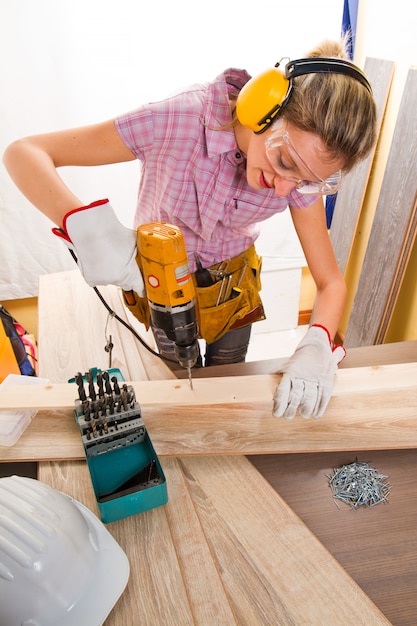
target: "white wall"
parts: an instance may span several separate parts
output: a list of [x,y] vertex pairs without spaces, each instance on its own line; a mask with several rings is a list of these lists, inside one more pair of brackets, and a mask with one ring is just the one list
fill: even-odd
[[[211,80],[228,66],[243,67],[254,74],[270,66],[282,57],[302,56],[324,38],[339,38],[343,7],[343,0],[309,0],[241,2],[185,0],[163,0],[147,3],[136,0],[0,0],[0,80],[2,96],[0,100],[0,154],[12,140],[22,136],[102,121],[150,100],[162,98],[180,87],[196,82]],[[51,224],[22,197],[0,165],[0,300],[36,295],[38,274],[75,267],[67,251],[50,233]],[[134,210],[138,173],[138,163],[83,169],[66,168],[61,175],[85,203],[108,196],[123,222],[130,225]]]

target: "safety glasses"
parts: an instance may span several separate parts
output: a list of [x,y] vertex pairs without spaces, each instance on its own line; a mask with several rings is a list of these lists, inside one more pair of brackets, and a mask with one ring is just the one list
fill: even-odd
[[[285,126],[285,122],[282,117],[274,125],[265,140],[266,155],[272,167],[277,174],[284,179],[295,183],[298,191],[303,194],[318,195],[327,195],[334,194],[339,189],[342,178],[342,174],[340,170],[333,174],[325,180],[321,179],[308,165],[298,151],[292,142],[288,131]],[[300,162],[305,170],[311,174],[314,180],[305,180],[289,175],[289,170],[297,168]]]

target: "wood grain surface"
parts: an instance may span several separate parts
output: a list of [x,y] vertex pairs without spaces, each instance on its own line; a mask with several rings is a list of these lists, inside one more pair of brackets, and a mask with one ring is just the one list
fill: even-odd
[[416,191],[416,196],[412,207],[409,213],[409,220],[404,235],[401,249],[398,258],[398,263],[394,270],[390,289],[387,295],[384,309],[382,313],[378,329],[375,338],[375,343],[382,343],[385,339],[396,307],[406,271],[417,239],[417,188]]
[[[389,365],[400,363],[410,363],[417,362],[417,340],[404,342],[394,342],[386,344],[353,348],[347,351],[346,357],[339,365],[339,370],[354,367],[363,367]],[[206,368],[195,369],[193,372],[193,379],[208,377],[219,377],[230,376],[274,374],[279,371],[283,364],[288,358],[284,358],[268,359],[228,365],[213,366]],[[176,373],[177,378],[183,379],[187,378],[187,371],[177,370]]]
[[358,285],[353,304],[344,342],[347,348],[382,342],[383,337],[377,333],[384,320],[386,308],[390,306],[389,300],[396,297],[391,290],[395,280],[397,292],[401,283],[398,279],[398,269],[402,262],[402,252],[410,247],[406,239],[415,238],[415,231],[409,227],[411,222],[415,226],[413,215],[416,208],[417,180],[417,119],[415,108],[417,97],[417,68],[411,68],[408,74],[399,110],[384,176]]
[[[170,491],[168,505],[108,525],[110,530],[130,559],[131,573],[127,588],[106,621],[106,626],[125,626],[136,623],[153,625],[192,624],[206,626],[213,624],[248,626],[256,624],[288,626],[298,624],[344,626],[351,624],[367,626],[390,624],[386,618],[264,479],[248,460],[242,457],[206,457],[177,460],[173,458],[164,459],[163,465]],[[39,479],[68,493],[94,511],[95,504],[85,463],[42,464]]]
[[[330,231],[330,237],[340,269],[344,274],[349,259],[359,218],[366,192],[376,148],[376,144],[368,157],[360,162],[353,170],[344,176],[343,183],[337,195]],[[377,107],[377,133],[379,134],[385,111],[393,75],[394,65],[393,61],[371,58],[365,60],[364,70],[371,83],[374,97]]]
[[[369,596],[395,626],[414,626],[417,622],[417,498],[417,455],[415,450],[343,452],[291,455],[261,455],[250,458],[256,467],[280,494],[292,509]],[[386,504],[381,503],[371,508],[361,507],[355,510],[345,503],[333,499],[328,477],[332,475],[334,469],[352,463],[356,460],[367,463],[381,473],[387,476],[391,490]]]
[[[266,396],[272,397],[275,381],[273,376],[257,376],[204,379],[197,379],[194,392],[190,391],[187,381],[154,381],[138,383],[143,392],[138,394],[144,420],[158,456],[245,454],[327,451],[337,450],[404,449],[417,447],[417,431],[415,427],[417,410],[417,371],[415,362],[368,368],[355,368],[339,371],[339,381],[323,418],[305,420],[298,416],[289,421],[272,417],[272,401],[265,401]],[[44,403],[49,409],[40,411],[14,447],[1,449],[1,458],[13,460],[51,460],[84,458],[81,440],[72,409],[58,409],[50,410],[52,406],[68,406],[68,385],[64,385],[63,402],[58,401],[63,387],[59,385],[44,392],[51,393],[52,403]],[[25,393],[32,402],[35,398],[35,391],[30,395],[24,386],[17,404],[22,405]],[[158,394],[145,396],[144,387],[158,389]],[[208,403],[208,397],[215,401]]]
[[[196,407],[202,405],[226,405],[232,412],[234,406],[255,403],[270,403],[272,408],[272,397],[282,375],[231,376],[219,379],[207,378],[198,378],[191,389],[188,380],[129,381],[125,384],[133,386],[137,400],[142,407],[160,407],[164,408],[182,406]],[[369,394],[372,401],[378,403],[378,395],[388,391],[413,390],[417,387],[417,363],[399,363],[390,365],[343,369],[336,372],[332,400],[336,403],[336,398],[343,398],[347,407],[352,397]],[[77,386],[72,383],[63,384],[9,385],[0,391],[0,407],[4,409],[63,409],[74,408],[74,403],[77,397]]]
[[[145,380],[174,379],[175,375],[163,361],[149,353],[123,323],[130,325],[152,347],[153,338],[151,333],[146,333],[143,326],[129,313],[123,303],[120,289],[111,285],[100,287],[100,292],[114,313],[120,318],[121,322],[108,312],[92,288],[87,285],[78,269],[62,272],[40,276],[39,289],[39,327],[38,331],[39,371],[41,376],[53,382],[65,382],[79,371],[83,373],[94,367],[104,370],[110,367],[120,369],[126,380]],[[110,337],[113,348],[110,355],[105,349]]]

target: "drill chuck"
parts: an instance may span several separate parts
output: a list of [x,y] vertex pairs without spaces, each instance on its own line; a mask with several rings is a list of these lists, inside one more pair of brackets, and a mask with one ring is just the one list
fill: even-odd
[[194,342],[188,345],[180,345],[176,343],[174,345],[175,354],[178,361],[180,365],[184,368],[189,370],[195,365],[199,355],[199,349],[198,342],[196,339]]
[[194,299],[184,306],[172,307],[162,307],[152,302],[149,303],[152,321],[155,326],[163,330],[168,338],[174,342],[175,355],[181,366],[187,369],[192,368],[195,364],[199,355],[198,336],[198,327]]

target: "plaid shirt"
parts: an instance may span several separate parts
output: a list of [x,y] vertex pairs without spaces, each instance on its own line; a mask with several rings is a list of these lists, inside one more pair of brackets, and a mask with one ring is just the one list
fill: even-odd
[[142,163],[142,173],[139,187],[135,226],[152,221],[162,221],[175,224],[181,228],[186,244],[191,272],[195,271],[194,252],[198,252],[205,267],[238,255],[250,247],[260,233],[258,223],[278,212],[284,211],[288,206],[303,208],[317,199],[294,191],[286,198],[279,198],[269,189],[257,190],[250,188],[246,179],[246,158],[239,152],[233,128],[224,128],[232,119],[227,93],[231,91],[237,94],[250,77],[244,70],[228,69],[211,83],[197,84],[163,101],[145,105],[116,119],[116,127],[123,141]]

